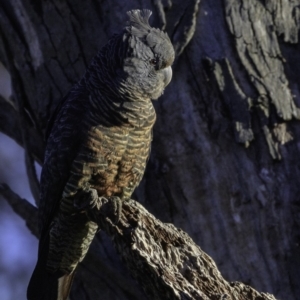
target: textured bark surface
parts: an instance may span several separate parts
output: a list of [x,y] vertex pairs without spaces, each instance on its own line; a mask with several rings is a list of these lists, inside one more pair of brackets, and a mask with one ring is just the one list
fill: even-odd
[[112,201],[103,203],[98,214],[98,221],[101,227],[110,237],[114,244],[115,248],[121,257],[131,274],[143,288],[148,299],[193,299],[206,300],[213,299],[257,299],[276,300],[272,295],[258,292],[250,287],[238,282],[228,283],[221,275],[212,259],[196,245],[188,235],[180,229],[178,229],[172,224],[163,223],[158,220],[135,201],[131,200],[123,202],[122,214],[119,222],[115,225],[107,215],[107,211],[111,211],[114,205]]
[[[300,68],[299,43],[300,1],[272,0],[226,0],[178,1],[131,1],[58,1],[0,0],[0,59],[12,76],[13,97],[9,101],[0,97],[0,130],[13,138],[25,148],[27,167],[33,193],[37,197],[39,188],[33,164],[34,160],[42,163],[44,148],[43,135],[48,119],[60,99],[81,76],[92,57],[111,35],[119,31],[126,19],[126,11],[135,8],[149,8],[153,10],[152,24],[166,29],[174,44],[178,56],[173,68],[173,80],[155,106],[158,113],[151,156],[143,181],[136,193],[136,199],[160,220],[171,223],[187,232],[194,242],[213,258],[225,279],[229,281],[242,281],[260,291],[271,293],[281,299],[299,299],[300,291],[300,218],[299,181],[300,95],[299,88]],[[74,299],[96,299],[97,295],[107,299],[143,299],[141,288],[130,278],[128,271],[122,264],[106,234],[100,232],[77,275],[72,294]]]
[[[184,231],[176,228],[173,224],[163,223],[150,214],[144,207],[134,200],[127,200],[123,202],[121,215],[118,224],[111,220],[115,220],[115,200],[99,198],[96,212],[95,207],[91,208],[91,212],[99,226],[109,237],[122,261],[131,275],[138,283],[139,287],[135,286],[127,280],[115,274],[114,279],[118,281],[119,288],[123,288],[122,300],[127,296],[131,299],[184,299],[215,300],[220,299],[245,300],[249,299],[258,300],[276,300],[271,294],[258,292],[251,287],[239,282],[227,282],[222,276],[212,258],[202,251]],[[71,299],[98,299],[103,297],[103,292],[83,283],[89,283],[98,284],[99,279],[96,274],[100,271],[105,271],[105,265],[97,263],[94,270],[83,268],[75,278],[75,283],[72,293]],[[7,186],[7,185],[3,184],[0,187],[0,192],[8,201],[16,213],[26,220],[26,224],[34,235],[38,237],[36,221],[38,210],[17,195]],[[93,265],[93,259],[88,258],[85,262],[88,267]],[[119,298],[107,292],[104,299]],[[143,288],[144,294],[139,290]]]

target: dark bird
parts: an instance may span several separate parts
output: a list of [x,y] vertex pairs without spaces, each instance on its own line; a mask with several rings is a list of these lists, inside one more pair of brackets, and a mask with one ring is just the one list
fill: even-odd
[[74,86],[64,98],[54,114],[51,129],[48,138],[41,178],[40,213],[40,239],[37,263],[28,287],[27,296],[29,300],[63,300],[68,298],[76,267],[83,260],[98,229],[98,225],[90,216],[84,208],[79,209],[88,196],[94,195],[107,198],[116,197],[122,201],[130,197],[142,178],[150,151],[152,131],[156,116],[151,100],[159,97],[171,80],[172,74],[171,66],[174,60],[174,49],[167,34],[160,30],[150,27],[148,20],[151,14],[150,10],[133,10],[128,12],[129,22],[122,32],[112,37],[93,59],[82,79]]

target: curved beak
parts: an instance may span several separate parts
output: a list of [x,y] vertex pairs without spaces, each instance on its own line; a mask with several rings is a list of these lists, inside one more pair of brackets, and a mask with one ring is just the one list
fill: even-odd
[[172,78],[172,69],[170,65],[169,67],[168,67],[164,69],[163,68],[164,78],[164,87],[166,87],[170,82]]

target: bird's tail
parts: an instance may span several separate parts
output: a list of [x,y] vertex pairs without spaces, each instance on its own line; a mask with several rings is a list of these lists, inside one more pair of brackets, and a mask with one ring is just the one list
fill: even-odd
[[55,274],[48,273],[42,274],[34,272],[31,278],[28,288],[27,292],[27,296],[28,300],[67,300],[71,289],[72,283],[74,276],[74,272],[70,274],[66,274],[59,277]]
[[75,271],[70,274],[64,274],[61,272],[56,272],[52,273],[47,270],[47,259],[48,249],[44,249],[49,247],[49,241],[47,240],[43,242],[42,251],[39,251],[39,255],[37,263],[29,283],[27,291],[27,300],[67,300],[69,295]]
[[51,223],[51,230],[46,230],[42,232],[39,246],[38,261],[35,268],[28,287],[27,294],[28,300],[67,300],[68,298],[77,264],[83,260],[98,229],[98,225],[88,219],[87,215],[83,213],[71,214],[61,215]]

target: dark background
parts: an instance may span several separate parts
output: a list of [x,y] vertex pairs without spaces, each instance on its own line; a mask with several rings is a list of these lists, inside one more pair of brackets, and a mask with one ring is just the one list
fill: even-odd
[[[37,240],[27,229],[23,220],[13,212],[11,208],[4,199],[0,195],[0,300],[26,300],[25,296],[28,282],[34,265],[36,260],[37,246]],[[34,202],[30,191],[24,161],[24,152],[23,148],[10,138],[2,133],[0,133],[0,182],[5,182],[11,186],[14,191],[31,202]],[[0,94],[5,97],[9,97],[11,93],[10,80],[9,75],[2,65],[0,65]],[[41,168],[37,167],[38,171]]]

